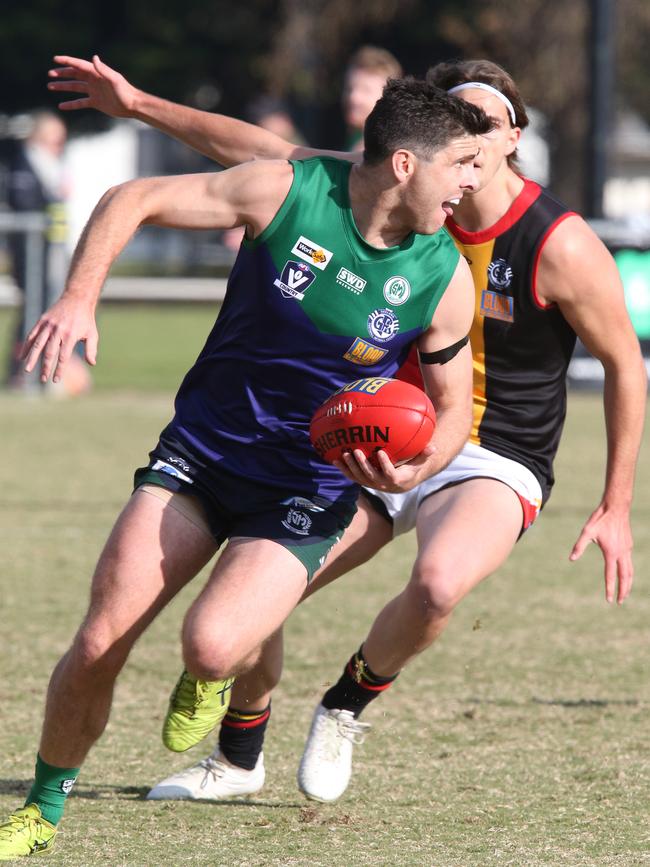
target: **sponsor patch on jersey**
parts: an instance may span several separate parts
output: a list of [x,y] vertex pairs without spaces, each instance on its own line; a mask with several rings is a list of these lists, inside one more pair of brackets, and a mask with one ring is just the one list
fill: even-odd
[[347,360],[359,365],[368,366],[376,364],[387,354],[388,350],[377,347],[362,338],[356,337],[353,343],[346,352],[343,357]]
[[409,281],[405,278],[401,276],[393,276],[386,281],[383,288],[384,297],[388,303],[397,306],[406,302],[410,296],[411,288]]
[[281,522],[284,527],[290,531],[298,535],[304,536],[308,536],[312,524],[312,520],[305,510],[293,508],[290,508],[285,519]]
[[300,236],[291,251],[291,252],[310,264],[319,269],[324,270],[333,256],[332,252],[322,247],[304,236]]
[[482,291],[480,310],[481,314],[485,317],[493,318],[510,322],[514,322],[514,301],[513,297],[504,295],[487,289]]
[[336,278],[336,283],[348,289],[357,295],[361,294],[367,284],[367,281],[350,271],[349,269],[342,267],[339,271]]
[[157,470],[173,477],[178,478],[190,484],[193,483],[192,479],[177,467],[168,462],[157,459],[151,468],[153,470]]
[[374,310],[368,317],[367,323],[370,336],[381,343],[390,341],[399,332],[399,321],[394,312],[385,308]]
[[303,300],[305,291],[311,284],[316,276],[306,264],[289,259],[285,265],[280,278],[274,280],[274,285],[281,290],[282,295],[286,298],[293,298],[297,300]]
[[500,258],[492,261],[488,267],[488,278],[490,283],[498,289],[505,289],[509,287],[513,278],[513,272],[511,267],[505,259]]

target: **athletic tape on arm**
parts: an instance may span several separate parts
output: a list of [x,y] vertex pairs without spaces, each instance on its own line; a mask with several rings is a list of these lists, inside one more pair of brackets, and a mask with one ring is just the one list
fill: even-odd
[[466,336],[454,344],[444,349],[433,352],[418,352],[420,362],[426,364],[445,364],[455,357],[458,353],[469,341],[469,335]]

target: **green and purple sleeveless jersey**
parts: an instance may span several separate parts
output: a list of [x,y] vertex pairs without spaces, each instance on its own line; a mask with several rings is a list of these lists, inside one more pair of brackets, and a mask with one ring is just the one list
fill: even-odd
[[354,499],[357,489],[334,467],[321,461],[309,443],[309,421],[315,409],[335,390],[361,377],[392,377],[403,362],[413,341],[428,328],[437,305],[456,268],[459,254],[445,229],[432,236],[409,234],[400,245],[380,250],[368,244],[357,230],[349,202],[348,186],[351,164],[330,158],[315,158],[293,163],[294,179],[287,197],[269,226],[255,240],[244,240],[229,280],[225,300],[205,347],[184,380],[176,398],[175,417],[166,430],[206,464],[216,464],[229,473],[309,497],[320,496],[330,501]]

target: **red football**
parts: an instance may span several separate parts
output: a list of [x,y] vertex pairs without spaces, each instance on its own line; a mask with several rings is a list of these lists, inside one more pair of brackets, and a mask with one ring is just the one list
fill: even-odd
[[344,452],[360,448],[368,458],[383,449],[394,464],[404,463],[420,453],[430,440],[435,429],[435,411],[427,395],[414,385],[397,379],[370,377],[349,383],[330,396],[314,413],[310,426],[311,443],[322,458],[329,462],[340,459]]

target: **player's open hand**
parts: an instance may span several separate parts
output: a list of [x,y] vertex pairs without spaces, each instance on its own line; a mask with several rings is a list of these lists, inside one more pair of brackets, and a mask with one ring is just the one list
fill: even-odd
[[611,508],[601,503],[586,523],[570,554],[570,561],[578,560],[590,542],[595,542],[601,549],[605,563],[605,592],[607,602],[613,602],[615,597],[618,604],[622,603],[629,594],[632,586],[634,573],[632,559],[632,535],[629,520],[629,510],[625,508]]
[[66,364],[78,341],[85,342],[85,359],[91,366],[96,364],[98,337],[93,310],[87,306],[63,297],[44,313],[26,338],[22,353],[26,372],[32,372],[40,356],[41,360],[40,380],[45,383],[53,372],[52,378],[54,382],[60,381]]
[[334,465],[350,479],[358,484],[386,492],[397,493],[410,490],[430,474],[428,470],[430,456],[435,453],[435,447],[428,445],[421,453],[411,460],[399,466],[393,464],[385,451],[380,450],[374,455],[375,460],[371,462],[360,449],[356,449],[351,452],[345,452],[341,461],[334,461]]
[[59,108],[64,111],[93,108],[113,117],[130,117],[138,91],[121,74],[102,62],[98,56],[94,55],[91,61],[64,55],[56,55],[53,60],[60,66],[49,70],[48,76],[53,80],[48,83],[48,90],[84,94],[78,98],[59,103]]

